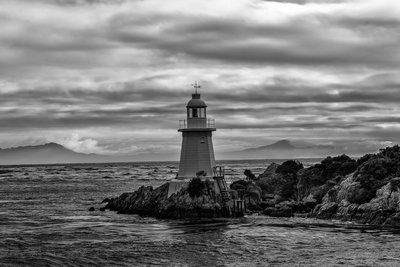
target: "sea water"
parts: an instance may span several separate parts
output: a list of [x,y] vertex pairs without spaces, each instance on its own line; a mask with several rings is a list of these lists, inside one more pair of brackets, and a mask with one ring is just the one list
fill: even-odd
[[[161,220],[133,215],[119,214],[112,211],[99,212],[100,202],[107,197],[115,197],[124,192],[133,191],[142,185],[158,186],[175,177],[178,163],[174,162],[150,163],[69,164],[34,166],[0,166],[0,266],[191,266],[335,266],[339,265],[372,266],[400,266],[400,232],[395,230],[381,229],[350,223],[302,218],[272,218],[260,215],[249,215],[239,219],[222,219],[209,221]],[[243,178],[243,169],[250,169],[256,174],[262,173],[271,161],[227,161],[218,163],[225,166],[228,183]],[[307,166],[313,163],[313,159],[302,162]],[[95,212],[89,212],[88,207],[96,207]]]

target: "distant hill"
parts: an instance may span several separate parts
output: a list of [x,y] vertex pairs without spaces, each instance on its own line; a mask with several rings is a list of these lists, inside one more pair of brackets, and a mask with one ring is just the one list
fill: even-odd
[[255,148],[251,148],[243,150],[243,151],[247,152],[252,151],[273,150],[291,150],[296,149],[296,145],[295,147],[289,140],[280,140],[275,143],[268,145]]
[[235,151],[227,153],[223,153],[219,154],[219,158],[232,159],[281,159],[304,158],[322,158],[331,155],[337,155],[342,154],[348,152],[340,148],[329,145],[320,145],[309,143],[304,142],[300,143],[296,143],[292,141],[284,139],[271,144],[252,148],[245,149],[240,151]]
[[54,143],[46,143],[48,144],[33,146],[23,146],[4,149],[0,149],[0,165],[23,164],[42,164],[65,163],[84,163],[105,162],[119,160],[113,157],[93,154],[78,153],[66,148],[60,144]]
[[179,155],[173,151],[168,153],[160,153],[156,154],[152,153],[140,153],[129,155],[123,155],[117,156],[93,154],[93,153],[88,154],[76,152],[56,143],[47,143],[47,144],[31,146],[23,146],[4,149],[0,149],[0,165],[10,165],[33,164],[83,163],[95,163],[118,162],[141,162],[145,161],[149,162],[156,161],[170,161],[175,159],[179,160]]

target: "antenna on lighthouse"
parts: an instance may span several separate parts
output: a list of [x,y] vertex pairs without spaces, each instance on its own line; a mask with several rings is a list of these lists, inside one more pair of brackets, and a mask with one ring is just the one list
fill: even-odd
[[195,94],[198,94],[198,89],[202,87],[197,83],[197,82],[196,80],[194,84],[191,85],[195,88]]

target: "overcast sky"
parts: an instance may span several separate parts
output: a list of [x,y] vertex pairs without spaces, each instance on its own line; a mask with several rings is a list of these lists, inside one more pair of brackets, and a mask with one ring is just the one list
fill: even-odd
[[283,139],[364,150],[399,143],[400,136],[400,0],[299,0],[277,1],[245,0],[172,0],[130,0],[14,0],[0,2],[0,148],[56,142],[80,152],[132,154],[167,152],[179,153],[182,135],[177,132],[178,121],[185,118],[185,106],[193,90],[191,84],[196,80],[202,84],[201,93],[208,106],[208,115],[216,120],[217,130],[213,136],[215,151],[230,151],[265,145]]

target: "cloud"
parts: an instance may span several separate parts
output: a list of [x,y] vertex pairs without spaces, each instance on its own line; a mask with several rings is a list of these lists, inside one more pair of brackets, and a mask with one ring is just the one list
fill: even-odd
[[[208,105],[208,114],[216,119],[218,130],[214,136],[216,146],[226,148],[230,146],[242,147],[284,138],[313,139],[328,143],[332,140],[359,140],[374,143],[383,141],[398,142],[398,111],[400,74],[400,7],[397,1],[382,0],[352,1],[294,0],[290,1],[224,0],[213,1],[181,0],[166,3],[158,0],[136,1],[76,0],[40,1],[17,0],[0,2],[0,21],[2,28],[0,35],[0,146],[21,143],[36,143],[39,137],[48,136],[54,140],[62,140],[83,151],[141,152],[152,147],[154,151],[160,150],[179,149],[180,136],[176,131],[178,119],[185,119],[185,106],[193,90],[190,85],[197,79],[202,85],[200,92]],[[70,132],[76,132],[79,136],[71,137]]]
[[99,147],[98,145],[98,141],[95,140],[91,138],[81,138],[78,133],[74,133],[68,137],[63,139],[57,140],[57,142],[74,151],[84,153],[97,153],[104,154],[104,148]]

